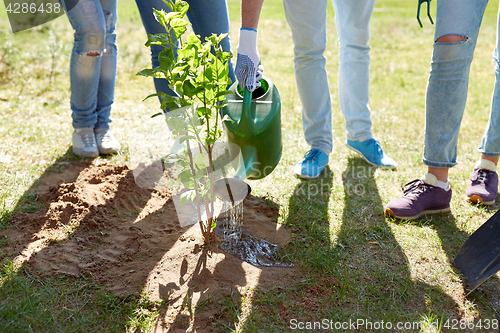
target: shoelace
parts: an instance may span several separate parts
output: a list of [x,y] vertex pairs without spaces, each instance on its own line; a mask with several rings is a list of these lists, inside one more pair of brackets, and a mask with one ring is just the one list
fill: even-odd
[[411,194],[417,195],[422,193],[428,189],[433,185],[431,185],[427,184],[423,181],[420,179],[416,179],[406,184],[402,187],[403,192],[405,196]]
[[383,155],[383,152],[380,143],[375,139],[373,138],[367,141],[366,141],[365,145],[368,146],[373,142],[374,144],[374,155],[377,156]]
[[304,157],[305,160],[309,160],[309,159],[316,163],[318,161],[319,153],[320,155],[320,150],[316,149],[311,149]]
[[92,147],[96,146],[95,136],[94,133],[90,132],[89,133],[83,134],[81,137],[85,147]]
[[110,132],[106,132],[104,133],[100,133],[96,135],[96,136],[101,143],[101,145],[107,145],[113,142],[113,137]]
[[486,183],[488,179],[489,174],[491,171],[483,169],[480,169],[479,168],[478,173],[475,177],[471,177],[471,181],[473,182],[482,183]]

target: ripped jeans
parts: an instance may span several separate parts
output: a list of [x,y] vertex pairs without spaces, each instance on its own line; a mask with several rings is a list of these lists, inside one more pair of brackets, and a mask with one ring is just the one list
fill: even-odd
[[[450,43],[436,41],[432,55],[431,69],[428,81],[426,100],[426,118],[424,156],[423,161],[427,166],[441,168],[450,168],[457,164],[457,148],[458,136],[467,98],[469,75],[470,67],[481,23],[488,0],[454,0],[438,0],[436,22],[435,41],[442,36],[461,36],[465,40]],[[496,47],[493,53],[493,59],[495,63],[495,82],[489,120],[479,151],[488,156],[500,156],[500,55],[499,26],[497,22],[497,32]]]
[[116,76],[117,56],[116,33],[117,7],[117,0],[79,0],[77,5],[66,13],[74,30],[74,43],[70,63],[70,78],[71,90],[70,105],[72,112],[72,124],[75,129],[89,127],[96,128],[109,128],[111,106],[113,102]]

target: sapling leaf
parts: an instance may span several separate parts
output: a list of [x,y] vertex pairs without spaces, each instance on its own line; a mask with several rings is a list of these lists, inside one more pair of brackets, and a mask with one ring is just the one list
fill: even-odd
[[200,153],[198,153],[195,157],[194,162],[199,169],[203,169],[208,167],[209,165],[209,159],[207,155]]
[[159,112],[157,113],[152,115],[151,118],[152,118],[163,115],[163,112]]
[[170,27],[171,27],[175,37],[175,39],[178,39],[186,32],[187,28],[188,22],[181,18],[173,18],[170,22]]
[[160,95],[164,93],[157,93],[155,94],[151,94],[149,95],[145,98],[142,100],[144,101],[152,97],[160,96]]
[[180,182],[187,188],[189,189],[193,189],[195,188],[194,183],[193,174],[192,176],[191,170],[187,169],[185,169],[180,173],[178,177]]
[[175,6],[175,3],[169,2],[171,1],[164,0],[163,1],[170,9],[172,11],[177,11],[173,9],[176,7]]
[[185,16],[189,8],[189,4],[185,1],[179,1],[177,0],[176,3],[176,8],[175,6],[176,11],[178,11],[182,16],[183,17]]
[[195,196],[196,198],[196,193],[194,189],[187,191],[182,193],[180,196],[180,204],[181,206],[185,204],[186,202],[190,201],[194,201]]
[[166,12],[162,9],[163,10],[158,10],[154,8],[153,9],[153,13],[156,20],[168,31],[168,22],[166,18]]
[[189,81],[185,81],[183,85],[183,89],[185,96],[191,97],[197,94],[203,90],[203,87],[196,87]]
[[154,45],[164,45],[168,47],[169,43],[170,45],[170,41],[167,34],[149,34],[148,37],[148,39],[145,45],[149,47],[149,46]]
[[192,139],[196,140],[196,137],[191,135],[184,135],[179,139],[179,143],[183,143],[188,140],[194,140]]

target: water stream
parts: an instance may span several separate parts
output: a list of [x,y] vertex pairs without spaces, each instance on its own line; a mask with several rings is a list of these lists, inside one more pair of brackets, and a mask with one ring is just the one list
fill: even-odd
[[220,248],[226,252],[235,256],[241,260],[245,261],[255,266],[262,267],[293,267],[293,264],[283,263],[276,261],[278,254],[278,246],[263,239],[253,235],[244,229],[243,224],[243,199],[233,205],[229,202],[224,202],[223,211],[228,212],[226,216],[218,218],[216,232],[218,235],[223,236],[224,241],[220,244]]

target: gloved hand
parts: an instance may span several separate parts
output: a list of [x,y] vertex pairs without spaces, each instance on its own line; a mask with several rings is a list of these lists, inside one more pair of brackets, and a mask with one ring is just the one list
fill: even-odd
[[236,77],[242,89],[246,86],[249,91],[253,91],[260,86],[260,80],[263,74],[263,68],[260,64],[260,56],[257,47],[257,31],[252,29],[244,28],[240,28],[239,44],[236,51],[238,51],[235,72]]

